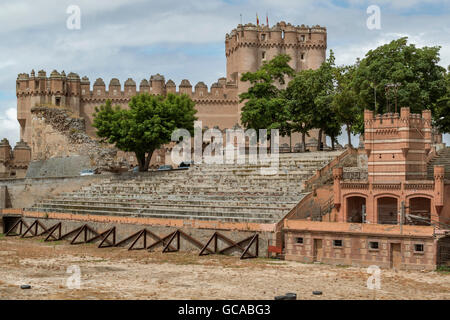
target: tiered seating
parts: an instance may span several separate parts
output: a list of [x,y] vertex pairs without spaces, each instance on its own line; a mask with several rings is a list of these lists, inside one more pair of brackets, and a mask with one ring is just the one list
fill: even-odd
[[435,157],[428,163],[427,170],[428,179],[433,180],[434,178],[434,166],[437,165],[441,165],[445,166],[445,177],[446,179],[450,179],[450,147],[446,147],[439,151]]
[[269,223],[277,222],[306,195],[302,191],[304,181],[339,154],[339,152],[316,152],[299,154],[280,154],[280,162],[277,175],[261,175],[261,168],[267,166],[259,164],[231,165],[194,165],[188,170],[177,170],[166,172],[155,172],[147,174],[120,176],[105,179],[102,183],[94,184],[73,192],[61,194],[55,197],[42,200],[28,210],[42,211],[65,212],[81,214],[124,215],[163,218],[213,220],[228,222],[246,222]]

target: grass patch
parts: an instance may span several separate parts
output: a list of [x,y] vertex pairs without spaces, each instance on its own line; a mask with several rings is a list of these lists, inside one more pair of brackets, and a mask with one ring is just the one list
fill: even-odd
[[438,266],[436,269],[437,272],[443,274],[450,274],[450,266]]
[[335,265],[336,267],[341,268],[348,268],[351,266],[349,265],[342,264],[339,264]]
[[59,245],[63,244],[63,242],[59,240],[53,241],[45,241],[45,239],[39,239],[38,242],[39,242],[50,245]]

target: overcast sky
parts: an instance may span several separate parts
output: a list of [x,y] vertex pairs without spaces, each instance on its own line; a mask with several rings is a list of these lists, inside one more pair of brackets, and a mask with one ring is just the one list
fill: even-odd
[[[129,0],[57,0],[6,1],[0,0],[0,138],[7,137],[13,145],[19,139],[19,128],[16,118],[15,82],[18,73],[44,69],[49,75],[52,70],[75,72],[82,76],[88,76],[92,84],[97,77],[102,77],[107,85],[112,77],[118,77],[122,83],[131,76],[137,83],[155,73],[160,73],[179,84],[185,77],[194,85],[200,80],[210,85],[226,73],[226,61],[224,51],[224,36],[240,23],[240,14],[244,23],[255,22],[257,12],[261,22],[265,22],[267,12],[270,25],[282,20],[297,25],[320,25],[328,28],[328,49],[334,50],[338,64],[351,64],[369,50],[402,36],[408,36],[411,42],[419,46],[441,46],[441,65],[447,67],[450,63],[450,0],[386,0],[376,1],[354,0],[250,0],[246,1],[228,0],[167,0],[163,1]],[[378,5],[381,10],[381,29],[369,30],[366,23],[369,16],[366,11],[370,5]],[[67,26],[67,7],[77,5],[81,11],[81,29],[69,30]]]

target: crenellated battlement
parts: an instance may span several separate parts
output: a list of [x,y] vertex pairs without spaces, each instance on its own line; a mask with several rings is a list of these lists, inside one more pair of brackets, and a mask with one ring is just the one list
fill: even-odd
[[282,48],[293,47],[306,50],[309,49],[326,49],[327,43],[327,29],[318,25],[312,27],[303,25],[299,26],[288,24],[282,21],[271,27],[264,25],[255,25],[250,23],[245,25],[239,25],[225,36],[226,52],[227,57],[240,47],[251,46],[257,46],[263,48],[270,48],[277,47]]
[[421,114],[415,114],[410,112],[410,108],[405,107],[400,109],[400,113],[387,113],[380,115],[374,115],[374,111],[365,110],[364,115],[364,144],[368,157],[369,179],[372,181],[383,181],[387,179],[393,181],[416,180],[425,179],[427,171],[426,162],[432,143],[432,135],[431,110],[423,110]]
[[365,110],[364,115],[364,121],[366,130],[369,129],[378,129],[380,130],[392,128],[409,127],[420,129],[430,129],[429,131],[431,132],[432,125],[431,112],[430,110],[423,110],[421,114],[417,114],[411,113],[409,108],[405,107],[401,109],[400,113],[390,113],[380,114],[374,115],[374,112],[370,110]]
[[79,96],[82,100],[125,99],[129,99],[138,93],[146,93],[158,95],[164,95],[168,93],[182,94],[186,94],[195,99],[203,99],[236,100],[236,93],[237,85],[232,82],[227,82],[225,78],[221,78],[209,87],[203,82],[199,82],[193,87],[188,79],[183,79],[179,85],[178,88],[172,80],[165,81],[165,77],[159,74],[153,75],[148,79],[142,79],[137,87],[136,83],[133,79],[129,78],[125,81],[123,87],[119,79],[113,78],[110,80],[108,86],[102,78],[97,78],[91,87],[90,79],[86,76],[81,79],[78,74],[70,72],[66,77],[64,71],[58,73],[55,69],[48,78],[45,71],[41,70],[36,78],[33,70],[30,75],[26,73],[19,74],[17,80],[17,96],[38,95],[44,95]]

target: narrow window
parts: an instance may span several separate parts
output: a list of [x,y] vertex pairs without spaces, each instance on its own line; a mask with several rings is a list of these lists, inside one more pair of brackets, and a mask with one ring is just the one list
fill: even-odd
[[297,237],[296,240],[296,244],[303,244],[303,238],[301,237]]
[[333,246],[336,247],[342,247],[343,245],[342,240],[333,240]]
[[101,90],[99,88],[97,91],[97,95],[101,95]]
[[424,252],[424,245],[422,244],[415,244],[414,247],[414,251],[417,252]]
[[85,89],[82,89],[82,93],[84,96],[85,93]]
[[118,90],[114,89],[113,94],[116,95],[117,95],[117,91]]
[[301,60],[304,60],[304,54],[302,52],[301,56]]
[[266,35],[264,34],[261,35],[261,39],[263,42],[266,38]]
[[262,53],[262,59],[264,60],[266,56],[266,54],[264,50]]
[[379,249],[379,242],[374,241],[370,241],[369,244],[369,248],[372,249],[376,250]]
[[281,35],[282,39],[284,39],[285,34],[283,29]]
[[305,35],[301,35],[301,42],[304,42],[305,40]]
[[56,99],[55,97],[55,102],[56,106],[60,106],[61,100],[61,98],[57,97]]

